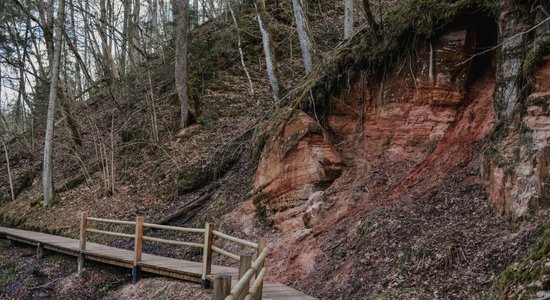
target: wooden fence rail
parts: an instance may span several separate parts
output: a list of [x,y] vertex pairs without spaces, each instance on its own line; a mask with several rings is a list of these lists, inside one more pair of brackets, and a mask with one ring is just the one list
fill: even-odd
[[[89,217],[87,212],[83,212],[81,216],[80,235],[80,254],[78,258],[78,271],[82,270],[86,253],[87,233],[99,234],[123,238],[129,238],[134,240],[134,258],[132,272],[132,282],[135,283],[140,279],[143,241],[155,242],[179,246],[198,248],[203,248],[203,257],[201,281],[204,288],[210,287],[210,281],[214,282],[214,299],[237,300],[250,299],[261,300],[264,277],[267,270],[264,266],[268,250],[265,239],[261,239],[256,243],[228,235],[214,229],[214,224],[205,223],[205,228],[190,228],[162,225],[144,222],[144,217],[138,216],[135,221],[116,220],[93,217]],[[217,253],[240,262],[238,281],[232,290],[227,282],[227,276],[211,278],[212,262],[213,251]],[[203,242],[201,243],[160,238],[149,236],[143,234],[144,228],[175,231],[179,232],[201,234],[203,235]],[[247,247],[255,248],[257,257],[253,263],[251,255],[237,255],[214,245],[214,238],[226,240]],[[134,234],[89,228],[90,221],[98,223],[105,223],[136,226]],[[255,279],[252,288],[250,285],[254,275]]]
[[[257,291],[261,291],[261,287],[263,284],[263,280],[266,271],[263,265],[269,249],[265,247],[253,263],[249,265],[245,273],[240,277],[238,282],[233,288],[230,293],[230,294],[225,297],[225,300],[241,300],[247,297],[251,300],[254,296],[254,300],[259,294],[261,300],[261,294]],[[256,275],[256,279],[254,285],[251,290],[250,283],[254,275]]]

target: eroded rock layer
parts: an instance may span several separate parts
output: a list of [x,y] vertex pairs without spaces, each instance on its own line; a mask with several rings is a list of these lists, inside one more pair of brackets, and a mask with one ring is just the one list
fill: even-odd
[[340,156],[336,151],[327,135],[314,119],[300,111],[288,112],[293,115],[281,133],[267,144],[260,160],[255,181],[256,204],[265,216],[271,219],[278,213],[303,205],[314,192],[326,189],[334,180],[340,176],[343,167]]

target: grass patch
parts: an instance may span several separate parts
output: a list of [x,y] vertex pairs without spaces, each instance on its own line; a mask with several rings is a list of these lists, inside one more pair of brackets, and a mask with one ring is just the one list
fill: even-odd
[[18,267],[16,263],[12,262],[6,262],[0,264],[0,290],[5,290],[8,284],[16,279],[16,276],[19,268]]
[[515,299],[521,295],[527,299],[534,298],[538,290],[550,289],[550,264],[548,263],[550,259],[550,229],[546,229],[542,235],[534,245],[531,253],[528,258],[520,262],[510,266],[498,276],[493,284],[491,291],[493,298],[504,299],[502,298]]

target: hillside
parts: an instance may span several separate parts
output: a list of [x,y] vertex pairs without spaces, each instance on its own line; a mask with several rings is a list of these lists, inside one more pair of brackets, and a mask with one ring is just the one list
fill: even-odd
[[[322,299],[532,299],[550,294],[549,242],[550,218],[550,24],[546,15],[550,5],[533,1],[407,1],[383,1],[372,7],[382,31],[378,32],[367,22],[359,5],[355,12],[356,32],[342,42],[343,3],[330,1],[305,1],[310,33],[315,46],[315,68],[308,76],[304,74],[290,0],[266,3],[279,73],[287,93],[275,104],[266,72],[260,31],[252,5],[243,2],[238,20],[247,67],[255,90],[252,96],[240,61],[235,29],[229,20],[213,19],[194,29],[188,45],[189,81],[192,121],[180,130],[172,45],[166,45],[164,56],[148,59],[129,73],[127,87],[118,81],[96,88],[88,101],[71,103],[73,116],[59,109],[54,138],[54,164],[55,203],[45,207],[41,206],[43,123],[9,140],[7,150],[17,199],[11,200],[5,156],[0,157],[0,225],[37,230],[76,238],[81,210],[93,216],[131,220],[140,215],[152,222],[199,227],[210,221],[225,232],[251,240],[267,238],[273,251],[268,258],[270,281],[280,282]],[[0,263],[0,298],[168,298],[208,299],[210,294],[195,285],[157,278],[146,278],[133,287],[124,271],[91,266],[90,280],[82,280],[62,257],[26,261],[30,250],[1,243]],[[143,251],[200,261],[201,252],[150,244]],[[98,241],[130,249],[132,243],[121,239],[94,238]],[[74,126],[80,134],[81,147],[75,141]],[[216,257],[218,264],[232,263]]]

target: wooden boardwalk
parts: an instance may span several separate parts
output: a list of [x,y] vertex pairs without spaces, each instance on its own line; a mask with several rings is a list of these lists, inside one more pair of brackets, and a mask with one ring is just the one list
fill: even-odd
[[[79,240],[43,233],[9,228],[4,227],[0,227],[0,237],[12,240],[57,252],[77,257],[84,253],[85,259],[131,269],[134,267],[134,251],[126,250],[89,242],[86,245],[86,250],[81,251]],[[143,253],[138,265],[141,269],[141,271],[184,280],[193,282],[200,283],[203,269],[202,263],[170,258],[149,254]],[[274,299],[297,300],[302,299],[311,300],[316,299],[283,284],[265,282],[263,285],[262,299]],[[212,265],[211,275],[227,275],[231,276],[231,284],[233,287],[237,284],[238,278],[238,270],[234,268]]]

